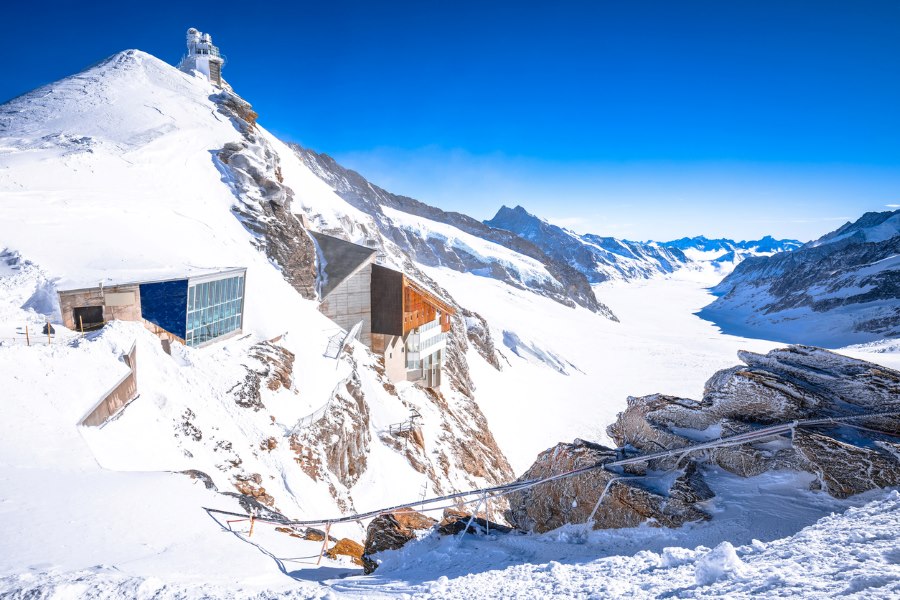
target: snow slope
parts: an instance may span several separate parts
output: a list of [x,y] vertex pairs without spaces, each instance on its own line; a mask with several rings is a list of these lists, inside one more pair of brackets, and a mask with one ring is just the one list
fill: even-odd
[[[399,228],[421,238],[435,238],[446,246],[458,249],[489,265],[497,263],[507,269],[515,271],[521,281],[527,284],[534,282],[551,282],[558,285],[542,263],[508,249],[500,245],[464,232],[452,226],[409,214],[389,207],[383,207],[384,213]],[[485,267],[479,274],[489,275],[491,271],[489,267]]]
[[[735,487],[721,505],[716,524],[673,531],[645,528],[610,531],[588,531],[572,525],[540,536],[488,536],[484,539],[429,538],[390,554],[372,580],[358,579],[334,584],[338,590],[379,596],[387,590],[420,598],[731,598],[787,597],[804,598],[842,597],[857,598],[896,598],[900,592],[900,492],[878,492],[855,500],[843,514],[828,514],[846,507],[811,497],[797,499],[795,488],[776,477],[756,477]],[[756,539],[748,529],[747,506],[773,520]],[[387,577],[402,577],[404,581],[388,584]],[[734,484],[723,479],[717,491]],[[811,525],[793,534],[804,521]]]

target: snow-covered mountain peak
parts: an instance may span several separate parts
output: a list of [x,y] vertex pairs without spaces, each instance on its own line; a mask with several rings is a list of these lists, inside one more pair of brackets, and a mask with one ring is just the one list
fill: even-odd
[[98,144],[113,144],[124,150],[140,146],[163,133],[191,129],[208,122],[212,104],[209,97],[217,91],[206,79],[189,75],[145,52],[131,49],[117,53],[77,74],[60,80],[13,99],[0,107],[0,135],[3,150],[44,148],[55,146],[70,150],[89,150]]
[[838,229],[810,243],[810,246],[815,247],[847,240],[857,243],[866,243],[886,241],[900,234],[900,209],[894,211],[874,212],[867,212],[855,222],[848,222]]
[[4,192],[5,219],[0,224],[0,237],[5,245],[42,265],[58,283],[72,285],[108,280],[131,281],[147,276],[173,276],[191,268],[213,268],[246,263],[247,231],[230,212],[235,199],[214,162],[215,152],[242,137],[230,118],[220,113],[214,97],[219,91],[206,80],[186,74],[145,52],[127,49],[75,75],[50,84],[0,106],[0,189]]

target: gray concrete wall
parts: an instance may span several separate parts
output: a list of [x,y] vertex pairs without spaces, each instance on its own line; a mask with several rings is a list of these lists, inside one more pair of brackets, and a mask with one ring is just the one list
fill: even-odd
[[344,281],[338,286],[321,302],[319,307],[320,311],[334,321],[344,329],[348,331],[358,322],[362,319],[363,323],[360,335],[360,341],[372,349],[372,333],[371,322],[372,314],[370,289],[371,285],[372,265],[368,264],[355,274]]

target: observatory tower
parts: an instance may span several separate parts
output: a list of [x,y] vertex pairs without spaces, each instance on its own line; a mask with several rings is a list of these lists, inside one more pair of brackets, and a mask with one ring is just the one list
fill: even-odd
[[180,69],[187,72],[194,70],[204,74],[214,84],[219,87],[223,87],[221,71],[225,61],[218,48],[212,44],[211,34],[203,33],[194,28],[189,28],[186,35],[187,53],[183,58],[180,65]]

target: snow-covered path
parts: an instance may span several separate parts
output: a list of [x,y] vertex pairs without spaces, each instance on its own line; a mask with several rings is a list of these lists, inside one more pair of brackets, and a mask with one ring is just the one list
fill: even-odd
[[[416,568],[399,559],[391,574],[401,577],[409,583],[372,582],[368,587],[352,582],[334,585],[339,590],[357,593],[403,592],[414,598],[670,598],[733,598],[766,597],[820,598],[837,596],[853,598],[896,598],[900,592],[900,493],[893,491],[862,507],[826,517],[790,537],[768,542],[750,540],[744,545],[723,541],[712,548],[667,546],[678,534],[650,529],[616,533],[594,532],[586,535],[574,529],[554,532],[536,539],[524,537],[455,546],[457,540],[444,538],[417,562],[441,561],[431,569],[434,575],[442,566],[449,575],[418,584]],[[646,545],[644,550],[619,554],[608,552],[617,535],[625,538],[624,546]]]

